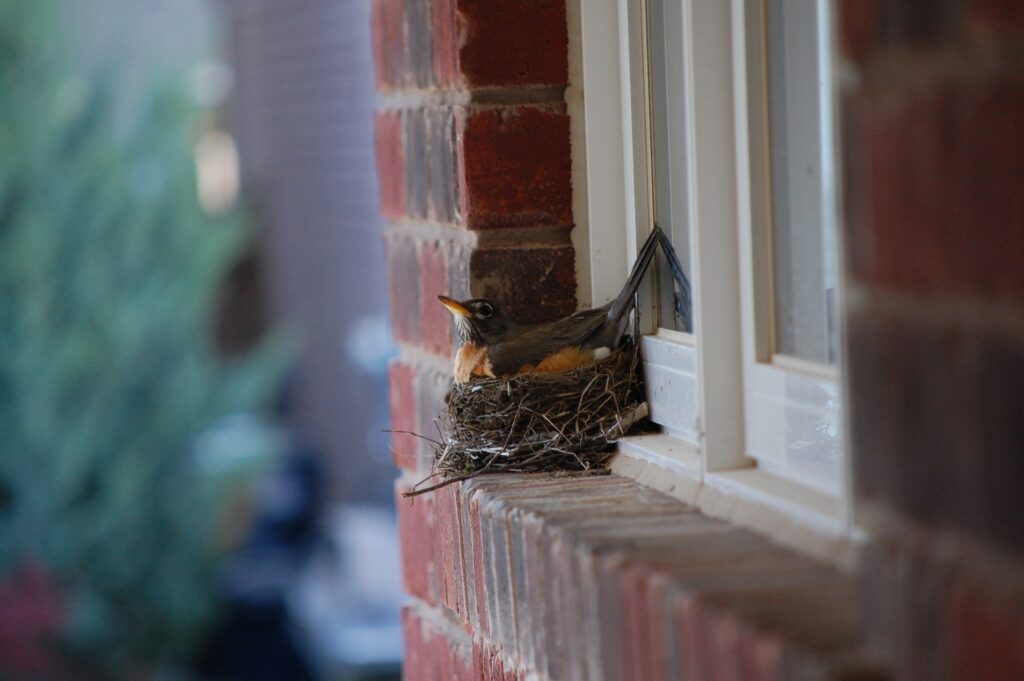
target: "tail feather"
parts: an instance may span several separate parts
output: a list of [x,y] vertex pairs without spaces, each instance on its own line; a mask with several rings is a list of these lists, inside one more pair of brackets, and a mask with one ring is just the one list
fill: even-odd
[[632,306],[635,295],[652,260],[661,237],[657,236],[663,231],[656,225],[641,248],[625,285],[618,295],[612,302],[609,308],[608,319],[613,320],[619,320],[627,313]]
[[682,323],[685,331],[692,332],[691,287],[689,281],[674,249],[671,242],[663,231],[656,227],[659,242],[667,261],[678,291],[674,297],[674,308]]

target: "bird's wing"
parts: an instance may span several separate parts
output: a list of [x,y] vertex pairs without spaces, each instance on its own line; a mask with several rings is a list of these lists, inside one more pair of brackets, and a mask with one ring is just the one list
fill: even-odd
[[518,334],[509,339],[488,348],[488,358],[495,374],[500,376],[514,374],[526,365],[533,366],[550,355],[566,348],[583,346],[589,337],[593,335],[607,321],[607,308],[598,308],[579,312],[560,320],[528,327]]
[[656,225],[640,250],[626,283],[616,298],[600,308],[581,311],[558,321],[528,327],[505,341],[488,347],[488,356],[493,372],[499,376],[513,374],[526,365],[534,366],[551,355],[567,348],[579,347],[590,348],[606,346],[612,351],[620,340],[629,313],[633,306],[633,299],[649,267],[663,234]]

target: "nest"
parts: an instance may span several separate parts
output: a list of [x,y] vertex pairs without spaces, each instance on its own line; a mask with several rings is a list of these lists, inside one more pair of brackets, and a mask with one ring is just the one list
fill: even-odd
[[433,477],[440,475],[445,478],[441,483],[413,491],[409,495],[421,494],[485,472],[597,471],[602,469],[611,455],[611,445],[647,416],[638,348],[632,343],[604,360],[584,367],[557,373],[528,373],[501,379],[475,379],[465,384],[455,384],[448,393],[445,410],[438,420],[441,441],[433,441],[435,457]]

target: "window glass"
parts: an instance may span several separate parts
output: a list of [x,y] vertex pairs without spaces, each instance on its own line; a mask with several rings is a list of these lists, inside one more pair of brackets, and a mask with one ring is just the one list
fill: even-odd
[[[686,277],[690,277],[690,245],[687,220],[687,186],[685,178],[685,128],[683,115],[684,65],[681,36],[682,26],[681,4],[676,0],[647,0],[647,29],[651,160],[654,220],[669,236]],[[658,276],[659,327],[686,332],[692,331],[692,316],[689,312],[690,290],[682,291],[674,279],[664,256],[659,253]]]
[[833,364],[836,360],[836,297],[837,271],[835,249],[835,165],[832,139],[831,50],[827,0],[767,0],[767,46],[768,102],[770,135],[775,346],[776,352],[802,359]]

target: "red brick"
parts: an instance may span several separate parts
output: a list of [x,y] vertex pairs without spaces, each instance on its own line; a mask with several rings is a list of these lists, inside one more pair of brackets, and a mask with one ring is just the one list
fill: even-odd
[[406,110],[403,114],[403,125],[405,144],[405,209],[407,216],[454,224],[459,220],[458,207],[460,196],[456,149],[455,108],[450,106],[432,106]]
[[575,254],[572,246],[495,248],[479,249],[472,253],[469,264],[471,288],[474,295],[499,301],[503,310],[519,323],[529,324],[556,319],[572,313],[576,309],[575,286]]
[[412,238],[395,234],[385,240],[389,280],[389,311],[393,337],[399,341],[418,345],[420,338],[420,300],[418,243]]
[[434,548],[432,541],[434,520],[432,493],[409,498],[400,495],[407,489],[400,483],[396,483],[396,502],[398,530],[400,543],[403,586],[405,592],[432,604],[437,604],[437,596]]
[[428,214],[431,219],[440,222],[452,224],[458,223],[461,219],[458,211],[460,198],[460,185],[456,133],[456,115],[457,107],[443,106],[427,108],[427,142],[430,152],[428,168],[429,176]]
[[496,650],[492,650],[489,656],[488,673],[489,677],[495,681],[504,681],[504,668],[500,656],[500,652]]
[[491,667],[492,658],[494,654],[493,650],[485,643],[478,640],[474,640],[474,674],[475,678],[481,681],[491,681],[492,678]]
[[399,218],[405,213],[405,165],[401,117],[398,111],[380,111],[375,115],[375,148],[381,213],[390,218]]
[[488,619],[485,583],[487,569],[485,565],[487,558],[484,553],[479,504],[473,497],[463,497],[465,502],[470,523],[471,538],[472,540],[467,559],[472,561],[473,577],[472,587],[475,593],[476,611],[475,615],[471,613],[474,630],[485,636],[489,635],[491,630]]
[[443,681],[456,678],[454,666],[456,652],[454,643],[435,629],[428,631],[428,642],[436,671],[437,679]]
[[438,582],[441,603],[450,609],[461,621],[465,620],[466,611],[465,583],[458,504],[455,485],[450,485],[435,492],[434,545],[438,558],[437,562]]
[[405,81],[409,86],[421,89],[430,88],[433,83],[433,72],[432,39],[430,27],[431,17],[431,0],[403,0],[403,15],[406,49],[406,66]]
[[568,81],[568,45],[565,0],[459,0],[457,4],[461,22],[465,25],[461,32],[465,37],[460,42],[459,59],[462,76],[468,87],[544,85],[565,85]]
[[[525,536],[522,513],[516,511],[507,515],[506,521],[508,529],[509,557],[511,588],[515,596],[515,603],[513,615],[516,638],[516,647],[511,653],[525,665],[533,658],[532,613],[529,604],[528,570],[526,563]],[[549,576],[550,581],[558,580],[559,574]]]
[[464,39],[465,29],[455,10],[456,0],[431,0],[431,25],[433,48],[433,65],[435,82],[442,88],[449,88],[460,84],[458,56],[458,46]]
[[[435,157],[430,148],[427,108],[416,108],[403,111],[403,123],[405,146],[404,150],[406,161],[405,191],[406,199],[405,207],[407,216],[422,219],[429,217],[430,191],[430,178]],[[441,163],[446,160],[439,153],[435,159]]]
[[542,555],[546,539],[540,522],[521,523],[523,554],[519,557],[526,575],[526,584],[525,593],[517,595],[517,602],[524,612],[520,614],[520,621],[529,622],[529,628],[522,636],[521,649],[530,654],[526,661],[537,669],[543,671],[548,668],[546,644],[547,630],[544,618],[544,604],[549,594],[549,581],[546,577]]
[[969,586],[961,585],[953,589],[948,615],[949,657],[949,681],[1019,681],[1024,678],[1024,608]]
[[879,37],[885,47],[924,49],[942,46],[958,39],[962,31],[963,0],[879,0]]
[[489,639],[503,650],[514,651],[517,647],[515,622],[516,597],[513,590],[509,551],[510,545],[508,534],[508,527],[503,510],[492,499],[490,509],[480,504],[481,537],[483,541],[483,554],[485,571],[484,590],[489,626]]
[[847,157],[848,254],[853,277],[870,286],[931,294],[964,294],[1011,302],[1024,300],[1024,190],[1024,77],[1008,76],[999,79],[951,84],[915,94],[853,97],[848,108]]
[[463,562],[464,584],[466,598],[465,611],[462,615],[464,623],[469,631],[479,631],[476,575],[474,562],[473,545],[473,530],[470,516],[469,501],[463,490],[461,485],[456,485],[457,510],[459,514],[458,523],[461,535],[460,539],[463,552]]
[[438,302],[437,295],[448,294],[448,265],[443,245],[435,241],[421,244],[419,256],[420,289],[420,311],[422,342],[425,349],[432,353],[447,356],[451,355],[451,314]]
[[881,0],[840,0],[837,4],[838,15],[837,24],[840,52],[851,59],[861,60],[867,52],[877,45],[880,38],[881,10]]
[[472,656],[472,678],[476,681],[518,681],[522,678],[516,669],[506,669],[502,660],[500,651],[475,638],[473,645]]
[[471,259],[472,249],[458,244],[448,243],[448,281],[449,291],[447,295],[456,299],[461,300],[472,297],[470,286],[469,264]]
[[474,672],[474,646],[468,637],[458,630],[445,626],[444,616],[436,610],[427,618],[421,617],[417,609],[407,605],[402,611],[402,624],[404,644],[403,679],[410,681],[475,681],[479,678]]
[[1020,499],[1020,480],[1024,479],[1024,458],[1020,454],[1024,445],[1024,332],[999,324],[984,325],[943,312],[940,302],[929,315],[915,307],[916,299],[888,309],[868,305],[851,307],[848,318],[848,374],[850,397],[857,407],[851,414],[851,439],[857,455],[853,457],[855,487],[860,497],[894,508],[923,525],[945,527],[1000,546],[1018,554],[1024,551],[1024,514],[1005,512]]
[[623,611],[618,575],[623,561],[619,555],[604,555],[587,559],[585,568],[594,587],[596,600],[594,609],[597,633],[596,648],[597,665],[606,679],[622,679],[626,678]]
[[475,681],[486,681],[487,677],[484,671],[486,649],[485,645],[479,637],[474,637],[472,651],[472,678]]
[[965,23],[968,31],[972,36],[979,37],[1014,36],[1019,38],[1024,36],[1024,4],[1018,0],[968,0],[967,5]]
[[[680,503],[613,476],[592,481],[556,480],[543,476],[484,476],[451,491],[451,498],[435,500],[434,524],[444,523],[440,516],[469,518],[473,558],[478,604],[489,601],[473,627],[472,675],[475,679],[507,681],[525,676],[571,681],[624,679],[711,678],[726,681],[778,681],[782,679],[882,679],[850,672],[858,660],[858,640],[853,628],[853,582],[831,570],[783,550],[756,535],[701,516]],[[457,531],[437,526],[435,545],[449,545]],[[533,657],[517,644],[523,636],[535,636]],[[758,631],[768,626],[786,639],[763,636]],[[684,596],[693,591],[712,594],[705,598]],[[515,592],[515,598],[499,598],[502,590]],[[445,558],[438,557],[439,570],[446,571]],[[519,609],[529,608],[529,619],[520,617]],[[524,567],[523,579],[517,576],[516,565]]]
[[461,212],[468,227],[475,229],[543,225],[567,226],[572,223],[572,196],[569,119],[564,107],[510,106],[501,108],[469,109],[460,121],[462,148],[463,191]]
[[739,622],[734,618],[715,613],[710,619],[709,634],[712,648],[710,652],[714,662],[715,671],[713,678],[723,681],[751,681],[742,674],[742,660],[740,656],[740,648],[741,632]]
[[784,681],[779,672],[782,658],[783,645],[779,638],[766,632],[757,632],[746,630],[741,634],[739,656],[741,671],[741,678],[745,681]]
[[626,679],[636,681],[654,681],[664,678],[664,669],[656,674],[655,667],[654,650],[655,638],[663,633],[654,630],[655,616],[651,609],[650,594],[650,570],[646,567],[637,566],[631,569],[625,569],[619,575],[623,613],[623,629],[625,649]]
[[413,609],[407,605],[402,608],[401,618],[403,639],[403,681],[417,681],[430,677],[425,672],[430,664],[429,651],[424,644],[420,622]]
[[711,670],[711,658],[712,650],[707,637],[708,629],[704,620],[704,605],[698,598],[682,598],[675,604],[676,626],[685,679],[696,679],[713,678]]
[[432,13],[433,57],[435,77],[442,86],[472,88],[540,86],[564,86],[568,81],[568,38],[564,0],[434,0]]
[[372,35],[377,87],[385,90],[402,86],[404,81],[405,61],[404,53],[403,0],[374,0],[371,19]]
[[554,576],[556,572],[555,547],[557,541],[552,533],[543,532],[538,547],[539,551],[537,557],[540,567],[536,573],[543,576],[541,586],[541,608],[533,612],[535,623],[539,616],[543,633],[541,643],[543,647],[543,657],[545,664],[543,668],[549,679],[565,679],[570,665],[566,653],[566,629],[577,624],[568,620],[568,613],[564,612],[561,606],[561,595],[557,590],[559,585]]
[[651,675],[652,680],[663,680],[676,679],[681,676],[681,670],[677,664],[675,641],[672,640],[674,633],[674,622],[671,604],[674,599],[670,578],[658,571],[647,574],[645,588],[647,601],[645,607],[650,614],[649,627],[651,635],[648,643],[652,670]]
[[[554,596],[560,617],[561,640],[565,650],[575,650],[576,654],[563,656],[564,664],[563,678],[572,681],[580,681],[588,678],[587,661],[588,632],[587,611],[584,601],[590,596],[589,590],[584,587],[574,545],[555,535],[551,540],[550,551],[553,571],[547,575],[530,575],[523,555],[513,557],[514,562],[522,565],[525,582],[540,580],[553,585]],[[521,592],[526,597],[518,604],[521,610],[530,611],[528,587],[517,591],[517,597]],[[533,642],[528,632],[525,636],[520,628],[520,640],[529,640],[529,650],[532,654]],[[532,612],[528,612],[521,618],[526,622],[532,622]]]
[[397,361],[391,361],[388,368],[388,391],[390,426],[391,431],[404,431],[391,433],[391,442],[392,454],[395,465],[402,469],[413,471],[419,470],[418,450],[418,439],[406,433],[417,433],[415,394],[414,382],[415,374],[412,367]]
[[1024,32],[1024,4],[1016,0],[839,0],[837,21],[840,51],[846,56],[856,61],[867,64],[873,57],[888,51],[918,50],[953,47],[960,49],[966,45],[989,45],[1000,41],[1009,42],[1020,38]]
[[918,680],[943,679],[948,668],[946,637],[948,573],[916,554],[876,540],[866,546],[860,561],[861,580],[863,584],[861,606],[867,633],[875,650],[892,666],[895,678]]

